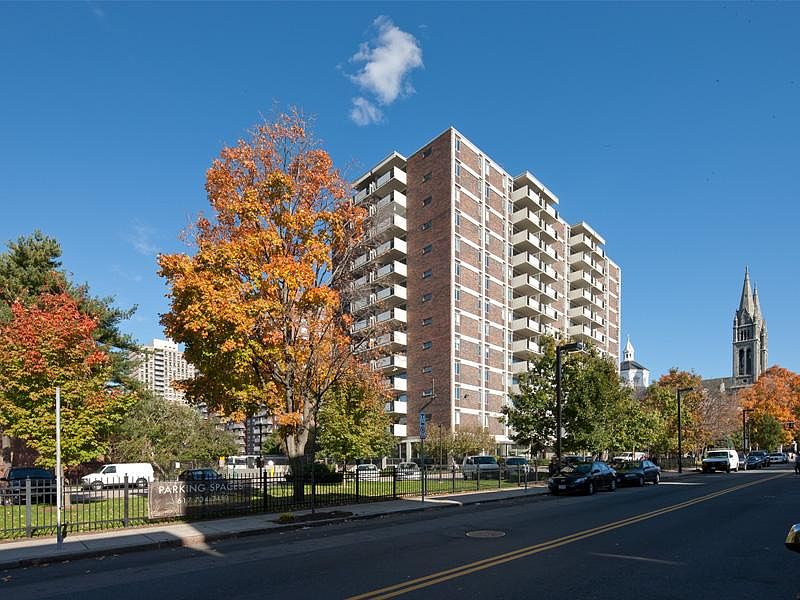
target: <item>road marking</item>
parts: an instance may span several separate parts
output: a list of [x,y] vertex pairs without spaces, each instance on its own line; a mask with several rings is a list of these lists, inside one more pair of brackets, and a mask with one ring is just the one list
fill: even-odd
[[637,561],[661,564],[673,566],[685,566],[687,563],[680,562],[657,559],[645,557],[626,555],[599,553],[589,553],[594,556]]
[[786,472],[774,476],[738,485],[666,507],[637,515],[621,520],[574,533],[558,538],[438,572],[412,580],[389,586],[348,598],[348,600],[383,600],[396,597],[423,588],[428,587],[478,571],[483,570],[582,540],[692,506],[726,494],[785,476]]
[[707,485],[704,483],[694,482],[666,482],[662,480],[659,485],[663,485],[686,486],[698,486]]

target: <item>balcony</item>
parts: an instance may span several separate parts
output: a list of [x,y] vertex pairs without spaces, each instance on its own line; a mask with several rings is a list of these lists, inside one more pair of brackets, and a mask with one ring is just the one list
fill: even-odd
[[372,343],[372,348],[380,348],[387,351],[401,350],[407,348],[407,333],[400,331],[392,331],[381,335],[374,339]]
[[542,329],[539,323],[534,319],[530,317],[523,318],[519,318],[512,321],[512,329],[515,334],[526,336],[535,335],[541,333]]
[[405,370],[407,369],[407,357],[402,354],[392,354],[394,355],[387,356],[371,361],[370,366],[373,371],[380,371],[386,373],[392,373]]
[[375,317],[375,322],[382,325],[395,326],[405,325],[407,322],[407,315],[405,310],[398,308],[394,308],[380,313]]
[[368,317],[355,322],[351,327],[349,331],[354,334],[365,330],[375,325],[375,317]]
[[351,290],[357,290],[362,288],[371,283],[371,278],[370,274],[366,274],[351,282]]
[[541,350],[538,344],[532,339],[515,340],[512,346],[514,355],[523,358],[531,358],[541,354]]
[[394,376],[389,378],[389,389],[395,392],[407,392],[407,378]]
[[587,306],[572,307],[568,311],[568,315],[571,321],[577,324],[586,324],[594,321],[594,316],[591,310]]
[[524,273],[528,273],[548,278],[549,280],[558,281],[558,274],[552,266],[540,260],[538,256],[531,252],[522,252],[520,253],[515,253],[512,259],[512,265],[515,270]]
[[523,274],[513,277],[511,284],[514,291],[524,294],[529,295],[539,292],[543,285],[537,278],[530,274]]
[[581,336],[585,338],[592,338],[592,329],[587,325],[571,325],[568,331],[571,336],[576,337]]
[[538,300],[531,296],[520,296],[512,300],[512,309],[514,312],[524,316],[538,315],[540,311],[540,304]]
[[511,197],[516,208],[527,208],[537,210],[546,206],[546,202],[540,197],[538,191],[526,185],[513,190]]
[[407,200],[405,195],[398,191],[393,191],[379,200],[374,206],[374,212],[377,214],[389,213],[390,212],[402,216],[406,216]]
[[556,322],[560,320],[561,314],[553,307],[542,304],[540,304],[540,310],[542,318],[545,318],[550,320]]
[[604,274],[603,264],[595,259],[592,254],[585,252],[578,252],[570,255],[569,264],[577,269],[591,269],[594,276],[599,277],[603,276]]
[[393,400],[385,404],[385,412],[395,414],[399,414],[404,415],[408,414],[408,405],[407,401]]
[[406,303],[407,296],[407,292],[406,288],[398,284],[395,284],[380,290],[374,294],[374,303],[381,303],[385,306],[398,306]]
[[397,437],[407,437],[407,424],[392,424],[392,434]]
[[388,172],[378,178],[375,184],[374,194],[383,195],[393,191],[400,191],[406,188],[407,180],[406,172],[396,167],[392,167]]
[[390,282],[399,282],[404,281],[407,277],[407,265],[398,261],[394,261],[380,267],[374,272],[373,280],[377,282],[381,281]]
[[537,235],[529,231],[523,230],[512,235],[511,240],[512,245],[517,249],[521,251],[525,251],[538,250],[540,246],[540,241]]
[[377,222],[367,230],[366,234],[368,239],[374,242],[383,241],[392,237],[405,235],[407,228],[407,223],[405,217],[399,215],[393,214]]
[[522,360],[513,361],[510,366],[510,370],[512,374],[517,375],[521,373],[526,373],[529,369],[529,365],[528,361]]

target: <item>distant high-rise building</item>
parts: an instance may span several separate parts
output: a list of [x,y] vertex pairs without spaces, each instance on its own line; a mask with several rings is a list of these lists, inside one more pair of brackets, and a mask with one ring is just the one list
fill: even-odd
[[734,316],[733,325],[732,360],[732,374],[734,386],[751,386],[768,367],[768,339],[766,322],[763,318],[760,307],[757,288],[751,292],[749,271],[746,267],[744,282],[739,307]]
[[172,386],[173,382],[193,378],[197,373],[195,367],[186,361],[177,344],[171,341],[154,339],[151,344],[142,346],[143,351],[137,355],[140,361],[133,376],[156,394],[170,401],[186,404],[185,394]]
[[539,356],[542,335],[590,341],[617,364],[619,357],[620,299],[621,269],[604,254],[605,240],[585,222],[570,225],[558,214],[558,198],[529,171],[514,177],[452,127],[407,157],[395,151],[355,181],[354,203],[368,210],[367,248],[351,263],[353,279],[349,309],[353,316],[352,334],[359,342],[364,362],[386,377],[393,396],[386,409],[395,416],[392,430],[400,444],[400,455],[408,455],[411,442],[419,440],[416,413],[423,407],[432,416],[431,425],[451,431],[467,425],[486,428],[500,444],[510,444],[508,428],[498,419],[519,374],[529,369],[529,361]]

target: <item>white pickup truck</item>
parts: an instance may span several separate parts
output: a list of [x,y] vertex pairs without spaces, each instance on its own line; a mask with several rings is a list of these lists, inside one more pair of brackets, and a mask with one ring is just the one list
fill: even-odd
[[731,471],[738,471],[739,467],[739,461],[738,454],[735,450],[727,449],[712,449],[707,451],[706,456],[702,461],[702,473],[708,473],[718,471],[724,471],[728,473]]

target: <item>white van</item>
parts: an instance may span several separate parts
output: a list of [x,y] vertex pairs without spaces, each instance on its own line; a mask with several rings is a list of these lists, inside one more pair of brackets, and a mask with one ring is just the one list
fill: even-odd
[[129,485],[139,488],[146,488],[154,479],[154,471],[151,463],[117,463],[103,466],[99,471],[92,473],[81,478],[81,482],[83,486],[88,487],[94,490],[100,490],[105,487],[120,486],[124,485],[126,475]]

